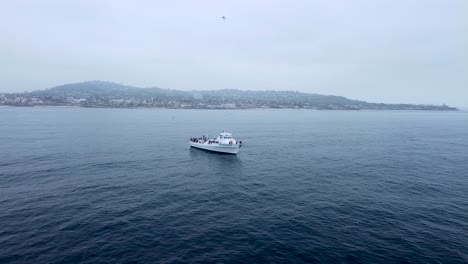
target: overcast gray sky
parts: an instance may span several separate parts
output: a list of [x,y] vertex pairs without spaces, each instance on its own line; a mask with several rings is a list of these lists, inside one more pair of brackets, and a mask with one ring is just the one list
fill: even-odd
[[62,84],[90,80],[103,80],[144,87],[155,86],[180,90],[234,88],[246,90],[295,90],[314,93],[338,95],[375,102],[451,104],[457,106],[468,106],[468,0],[351,0],[257,1],[252,0],[182,1],[135,1],[13,0],[0,2],[0,91],[6,92],[42,89]]

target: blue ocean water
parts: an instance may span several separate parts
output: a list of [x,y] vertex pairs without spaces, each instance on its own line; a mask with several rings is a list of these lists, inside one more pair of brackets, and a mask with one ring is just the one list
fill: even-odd
[[[195,110],[48,108],[19,108],[1,107],[0,115],[0,263],[119,263],[128,262],[151,263],[213,262],[222,263],[348,263],[468,263],[468,112],[351,111],[269,110]],[[245,143],[238,156],[220,155],[188,148],[188,138],[207,133],[214,136],[225,128]]]

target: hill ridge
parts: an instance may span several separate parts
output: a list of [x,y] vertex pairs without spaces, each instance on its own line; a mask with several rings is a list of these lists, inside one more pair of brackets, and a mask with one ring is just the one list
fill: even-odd
[[152,87],[144,88],[106,81],[91,80],[84,82],[65,84],[42,90],[36,90],[31,92],[6,94],[0,97],[0,104],[9,105],[18,105],[22,104],[33,105],[73,105],[93,107],[153,107],[176,108],[202,108],[206,109],[217,108],[278,108],[348,110],[374,109],[379,110],[456,110],[458,109],[444,105],[398,104],[369,103],[365,101],[350,99],[342,96],[332,95],[325,95],[288,90],[265,90],[261,91],[251,90],[244,90],[228,88],[219,90],[197,90],[185,91]]

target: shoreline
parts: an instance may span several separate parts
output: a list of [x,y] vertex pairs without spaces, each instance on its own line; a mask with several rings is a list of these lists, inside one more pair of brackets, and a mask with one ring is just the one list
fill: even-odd
[[0,107],[21,108],[81,108],[104,109],[143,109],[166,110],[216,110],[214,111],[225,110],[235,111],[242,110],[280,110],[285,111],[295,110],[326,111],[344,111],[348,112],[369,111],[377,112],[386,111],[396,111],[419,112],[466,112],[468,111],[459,108],[451,109],[371,109],[367,108],[359,109],[329,109],[307,108],[176,108],[154,107],[146,107],[142,106],[132,107],[121,107],[99,106],[91,106],[69,105],[0,105]]

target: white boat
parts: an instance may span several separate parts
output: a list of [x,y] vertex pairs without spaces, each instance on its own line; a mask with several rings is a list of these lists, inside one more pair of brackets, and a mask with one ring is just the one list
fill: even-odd
[[237,140],[233,138],[232,134],[224,131],[216,138],[209,138],[204,136],[200,138],[191,138],[189,143],[191,147],[219,153],[232,154],[236,155],[239,151],[240,147],[242,146],[242,142]]

